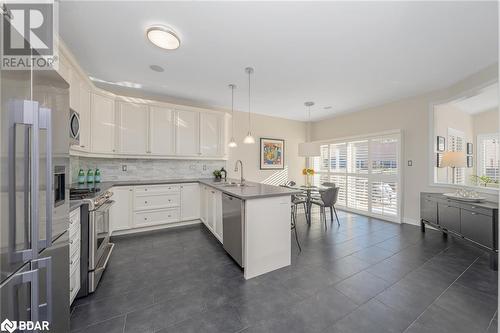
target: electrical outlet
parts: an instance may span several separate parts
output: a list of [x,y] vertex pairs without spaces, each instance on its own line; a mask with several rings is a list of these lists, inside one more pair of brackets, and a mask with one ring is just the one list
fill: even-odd
[[410,168],[413,164],[413,161],[412,160],[408,160],[407,164]]
[[203,171],[206,171],[207,169],[207,167],[204,163],[203,165]]
[[122,171],[125,172],[127,171],[127,165],[122,165]]

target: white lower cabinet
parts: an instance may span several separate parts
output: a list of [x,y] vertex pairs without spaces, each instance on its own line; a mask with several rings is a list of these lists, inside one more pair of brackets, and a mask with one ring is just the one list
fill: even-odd
[[127,230],[132,227],[132,221],[131,217],[132,213],[134,188],[130,186],[125,186],[121,187],[114,187],[112,190],[113,194],[112,199],[115,203],[110,210],[110,220],[111,224],[110,228],[112,231]]
[[134,214],[134,227],[144,227],[153,226],[161,224],[165,224],[179,222],[179,208],[170,208],[168,209],[149,210],[141,211],[136,211]]
[[200,185],[197,183],[187,183],[180,186],[181,194],[180,198],[181,202],[181,220],[186,221],[191,220],[200,219]]
[[208,186],[195,183],[184,183],[182,184],[154,185],[126,186],[118,186],[112,188],[114,204],[111,208],[110,214],[111,228],[112,232],[131,231],[135,229],[165,225],[196,220],[201,220],[222,244],[223,238],[222,209],[222,192]]
[[222,210],[222,192],[207,186],[204,192],[205,214],[205,224],[209,230],[213,233],[216,238],[221,242],[223,241]]
[[70,212],[69,221],[69,254],[70,260],[69,264],[70,288],[69,292],[70,296],[69,302],[70,306],[74,300],[80,289],[80,255],[81,251],[80,247],[81,243],[81,236],[80,213],[80,209],[79,207]]

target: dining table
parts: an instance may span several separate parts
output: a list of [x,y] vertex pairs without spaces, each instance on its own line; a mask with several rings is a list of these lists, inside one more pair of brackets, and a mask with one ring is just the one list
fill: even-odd
[[297,185],[295,186],[287,186],[290,188],[303,191],[305,195],[304,200],[305,198],[306,204],[306,209],[305,214],[307,223],[311,225],[311,218],[312,204],[313,198],[315,198],[313,194],[318,193],[318,194],[322,191],[328,188],[323,186],[309,185]]

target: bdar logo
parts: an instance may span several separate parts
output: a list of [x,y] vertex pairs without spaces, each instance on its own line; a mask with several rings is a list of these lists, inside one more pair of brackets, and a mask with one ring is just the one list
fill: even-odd
[[0,330],[3,331],[7,331],[11,333],[12,333],[16,330],[17,326],[16,322],[14,321],[10,321],[9,319],[5,319],[0,325]]

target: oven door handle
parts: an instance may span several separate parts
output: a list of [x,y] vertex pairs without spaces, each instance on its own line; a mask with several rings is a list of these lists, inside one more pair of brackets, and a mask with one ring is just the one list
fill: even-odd
[[112,252],[114,248],[115,244],[113,243],[109,243],[108,242],[109,250],[107,254],[106,258],[104,262],[101,266],[97,267],[96,266],[95,273],[97,274],[102,271],[106,268]]
[[110,209],[109,208],[115,204],[115,201],[111,200],[108,200],[103,204],[96,210],[94,211],[97,213],[103,213]]

